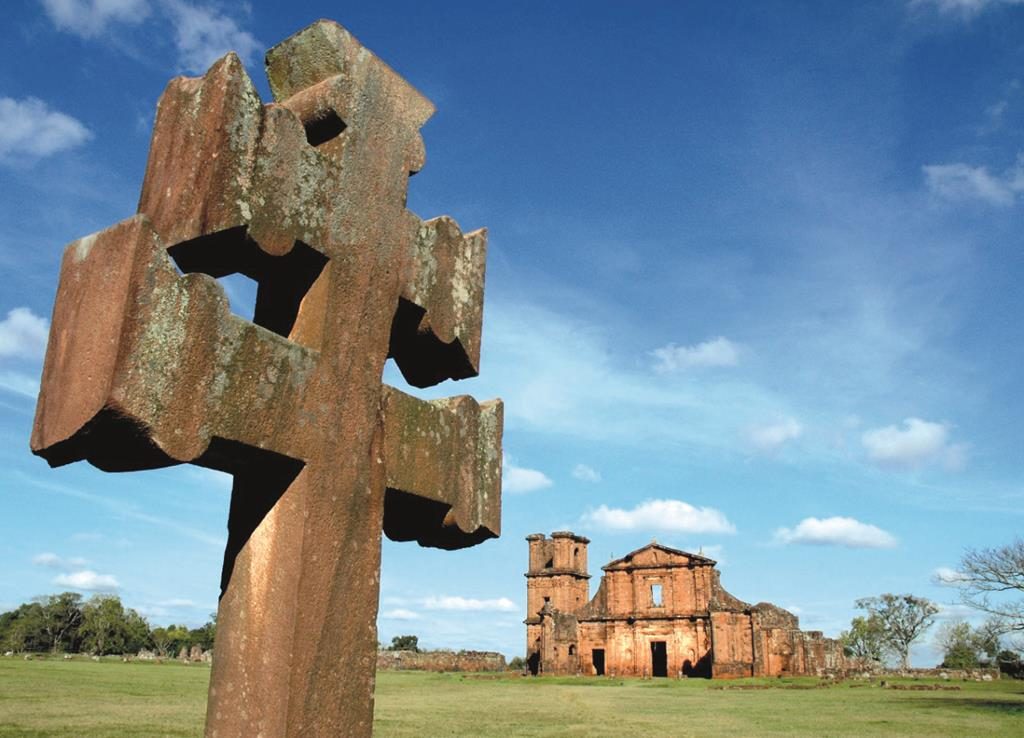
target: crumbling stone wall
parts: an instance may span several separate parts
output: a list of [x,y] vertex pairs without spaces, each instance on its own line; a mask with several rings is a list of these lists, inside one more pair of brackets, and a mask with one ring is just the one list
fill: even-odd
[[377,670],[404,670],[442,672],[481,672],[504,671],[507,666],[504,656],[496,652],[470,651],[449,651],[443,650],[418,652],[402,650],[398,651],[379,650],[377,656]]

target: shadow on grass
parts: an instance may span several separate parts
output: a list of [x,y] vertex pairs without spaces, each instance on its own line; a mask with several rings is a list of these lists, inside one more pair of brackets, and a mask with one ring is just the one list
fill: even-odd
[[913,697],[905,700],[905,702],[914,704],[915,707],[936,709],[951,708],[966,710],[975,709],[988,712],[994,712],[1006,715],[1019,715],[1024,716],[1024,701],[1017,699],[1003,699],[995,698],[973,699],[966,697],[944,697],[940,699],[930,699],[919,697]]

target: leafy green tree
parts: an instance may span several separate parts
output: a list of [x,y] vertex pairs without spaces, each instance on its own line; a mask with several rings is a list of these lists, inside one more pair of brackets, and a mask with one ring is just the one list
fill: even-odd
[[167,628],[161,626],[151,629],[151,639],[155,650],[159,656],[166,657],[169,655],[172,642],[170,635]]
[[11,650],[17,652],[42,652],[48,650],[48,639],[44,626],[42,607],[38,602],[24,603],[13,611],[3,614],[0,618],[0,641],[3,645],[4,650]]
[[216,632],[216,613],[210,615],[209,621],[199,628],[191,630],[189,635],[192,643],[199,646],[204,650],[213,650]]
[[1001,673],[1005,674],[1010,677],[1020,679],[1024,678],[1024,660],[1019,653],[1009,649],[1003,649],[997,655],[996,662]]
[[149,624],[136,610],[130,608],[125,610],[124,620],[125,630],[125,640],[123,652],[130,653],[138,653],[141,649],[152,647],[152,639]]
[[71,592],[65,592],[60,594],[43,596],[34,599],[40,606],[39,614],[42,630],[45,634],[49,649],[53,654],[62,651],[74,652],[78,650],[78,631],[82,622],[81,595]]
[[945,668],[968,669],[977,667],[979,663],[977,646],[978,640],[970,624],[962,620],[955,620],[944,623],[940,626],[936,635],[936,642],[943,651],[944,657],[941,665]]
[[877,615],[871,614],[865,617],[859,616],[853,618],[850,629],[840,634],[840,640],[843,645],[845,654],[866,666],[879,664],[884,660],[886,649],[886,636],[884,623]]
[[419,652],[418,641],[418,636],[412,635],[401,635],[393,638],[391,645],[388,650],[395,651],[402,650],[406,650],[415,652]]
[[149,643],[149,629],[145,619],[132,609],[125,609],[117,596],[109,595],[96,595],[83,605],[82,611],[83,619],[80,630],[83,640],[83,646],[91,653],[98,655],[117,653],[133,652]]
[[906,669],[910,668],[909,650],[911,645],[922,637],[934,622],[938,607],[929,600],[909,594],[895,594],[888,593],[875,597],[858,599],[855,603],[856,608],[866,610],[869,616],[876,616],[884,626],[884,638],[886,646],[900,659],[901,668]]

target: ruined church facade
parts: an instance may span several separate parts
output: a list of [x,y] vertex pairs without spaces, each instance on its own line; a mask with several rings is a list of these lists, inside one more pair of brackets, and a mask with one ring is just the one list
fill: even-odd
[[843,670],[842,645],[816,631],[800,631],[797,616],[769,603],[751,605],[732,596],[721,586],[715,560],[653,542],[601,567],[604,573],[593,599],[589,598],[588,539],[569,532],[555,532],[549,538],[541,534],[530,535],[527,580],[527,655],[529,670],[535,674],[571,674],[620,676],[733,678],[754,676],[817,675]]

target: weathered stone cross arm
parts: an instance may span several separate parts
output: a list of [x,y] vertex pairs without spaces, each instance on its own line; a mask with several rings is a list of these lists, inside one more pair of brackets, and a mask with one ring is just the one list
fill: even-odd
[[[41,396],[32,441],[33,450],[55,466],[85,459],[108,472],[141,469],[191,462],[235,473],[243,461],[224,453],[216,441],[233,441],[301,461],[310,455],[293,429],[309,423],[300,399],[308,379],[316,370],[319,353],[231,314],[223,290],[204,274],[179,275],[147,217],[138,216],[72,244],[66,249],[43,382],[44,387],[57,389]],[[385,385],[382,399],[383,463],[387,469],[384,529],[390,538],[445,548],[460,548],[500,534],[500,458],[502,411],[500,400],[479,404],[468,395],[424,402]],[[410,297],[428,306],[430,289],[421,278],[420,293],[410,289]],[[410,301],[411,308],[425,315],[433,313]]]

